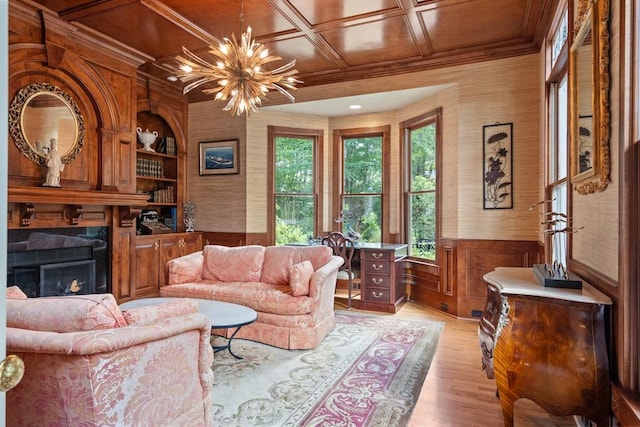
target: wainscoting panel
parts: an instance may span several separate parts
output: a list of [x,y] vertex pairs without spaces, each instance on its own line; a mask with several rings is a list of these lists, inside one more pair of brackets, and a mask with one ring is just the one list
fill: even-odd
[[407,283],[409,298],[413,301],[462,318],[479,318],[485,306],[487,291],[483,275],[499,266],[528,267],[541,261],[544,250],[538,241],[506,241],[441,239],[439,250],[439,266],[409,259],[405,262],[406,270],[403,276]]
[[204,244],[207,245],[237,246],[245,246],[247,239],[245,233],[236,233],[216,232],[204,231]]
[[459,240],[457,249],[458,261],[457,265],[458,269],[457,281],[458,299],[458,317],[478,317],[484,308],[486,302],[487,288],[482,276],[498,267],[530,267],[535,263],[541,262],[543,248],[537,241],[505,241],[483,240]]

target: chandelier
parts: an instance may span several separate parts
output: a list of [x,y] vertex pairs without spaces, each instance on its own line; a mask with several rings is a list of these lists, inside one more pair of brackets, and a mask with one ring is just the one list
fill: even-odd
[[[267,48],[262,44],[252,39],[252,31],[250,25],[242,36],[239,44],[234,33],[230,39],[225,37],[222,41],[214,37],[217,46],[209,45],[209,51],[216,59],[215,64],[198,56],[183,46],[184,56],[175,57],[180,64],[180,70],[177,74],[178,78],[186,84],[183,90],[184,95],[202,84],[210,82],[217,82],[217,88],[202,90],[207,94],[215,94],[215,100],[228,101],[223,110],[230,111],[232,115],[238,116],[244,113],[257,112],[262,100],[270,90],[277,90],[288,98],[291,102],[295,102],[294,97],[287,90],[297,90],[296,84],[303,83],[294,77],[298,72],[295,68],[296,59],[271,71],[266,69],[264,65],[283,59],[278,56],[270,56]],[[242,32],[243,12],[243,6],[241,1],[240,23]]]

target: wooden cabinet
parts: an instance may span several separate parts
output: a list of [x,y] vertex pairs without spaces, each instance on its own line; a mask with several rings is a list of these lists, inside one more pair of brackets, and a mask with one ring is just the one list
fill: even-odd
[[489,378],[495,377],[503,414],[505,427],[513,426],[513,403],[520,398],[528,398],[550,413],[557,416],[580,415],[597,422],[597,426],[608,425],[610,405],[610,385],[605,326],[606,307],[612,304],[610,299],[587,283],[583,283],[583,289],[546,288],[539,284],[530,268],[501,267],[483,277],[489,285],[485,310],[479,325],[479,337],[482,350],[483,367]]
[[166,265],[169,260],[203,249],[203,238],[202,233],[196,232],[194,233],[174,233],[158,235],[137,236],[135,252],[136,260],[136,268],[134,292],[134,298],[158,296],[160,287],[167,283],[168,277]]
[[407,244],[391,244],[383,243],[377,244],[361,243],[359,250],[361,285],[361,308],[368,310],[374,310],[395,313],[406,299],[405,284],[399,279],[398,269],[399,262],[407,256]]

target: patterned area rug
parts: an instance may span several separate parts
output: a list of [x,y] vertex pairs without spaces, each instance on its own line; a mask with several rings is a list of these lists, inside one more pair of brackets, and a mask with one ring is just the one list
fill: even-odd
[[336,311],[337,326],[315,350],[289,351],[245,340],[233,341],[233,351],[244,358],[236,361],[226,350],[216,353],[214,363],[215,384],[213,394],[215,426],[354,426],[402,426],[407,424],[434,355],[438,340],[444,324],[440,322],[403,320],[389,315],[375,315]]

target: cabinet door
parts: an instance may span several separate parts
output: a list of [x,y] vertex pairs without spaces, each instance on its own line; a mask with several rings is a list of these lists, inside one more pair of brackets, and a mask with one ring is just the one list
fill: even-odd
[[185,255],[202,250],[203,248],[203,237],[201,233],[189,233],[183,237],[183,243],[181,253],[181,255]]
[[136,239],[136,259],[135,257],[136,267],[135,298],[157,295],[159,288],[158,283],[159,271],[158,267],[159,261],[159,241],[156,239]]
[[184,239],[181,237],[172,236],[170,237],[163,237],[160,241],[159,275],[159,286],[165,286],[168,282],[168,277],[167,262],[182,255],[182,248],[184,245]]

